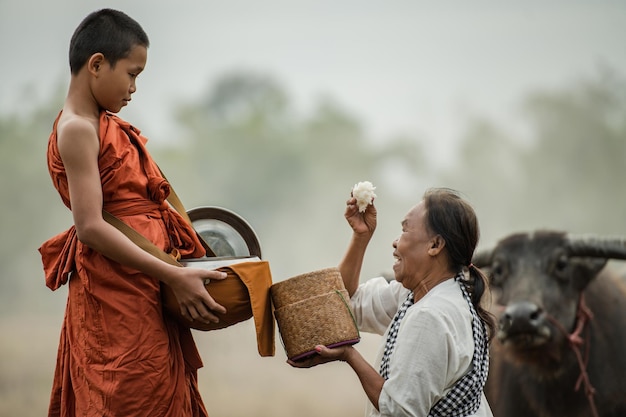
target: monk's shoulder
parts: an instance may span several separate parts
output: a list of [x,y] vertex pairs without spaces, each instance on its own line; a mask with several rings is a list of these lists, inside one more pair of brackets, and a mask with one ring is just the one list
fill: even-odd
[[82,154],[85,152],[98,152],[99,148],[99,141],[98,134],[99,120],[77,115],[70,112],[64,113],[60,117],[58,122],[56,131],[57,141],[57,146],[63,158],[64,154],[69,156],[73,155]]

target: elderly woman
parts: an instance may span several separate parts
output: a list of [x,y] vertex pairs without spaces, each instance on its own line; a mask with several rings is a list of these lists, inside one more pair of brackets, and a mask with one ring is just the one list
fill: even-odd
[[494,329],[493,318],[480,304],[487,287],[486,277],[470,263],[480,234],[474,209],[454,191],[447,189],[431,189],[425,193],[422,201],[411,209],[402,221],[402,233],[393,243],[395,261],[393,268],[395,279],[390,282],[381,277],[369,280],[359,285],[359,276],[366,248],[376,228],[376,207],[371,203],[364,212],[359,212],[354,197],[348,200],[345,216],[353,231],[351,242],[339,266],[346,288],[350,294],[358,326],[363,331],[386,335],[377,358],[377,369],[371,366],[353,346],[347,346],[331,349],[321,346],[315,347],[319,355],[302,362],[290,362],[291,366],[304,368],[331,361],[343,361],[349,364],[357,375],[368,398],[367,416],[493,416],[483,392],[488,370],[488,344]]

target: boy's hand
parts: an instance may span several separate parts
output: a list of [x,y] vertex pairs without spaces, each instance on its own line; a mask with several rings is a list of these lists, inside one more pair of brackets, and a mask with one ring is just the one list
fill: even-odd
[[220,271],[186,267],[175,267],[180,274],[168,284],[174,293],[179,303],[181,315],[186,319],[192,321],[199,321],[207,324],[219,322],[219,318],[215,315],[215,312],[223,314],[226,313],[226,309],[215,301],[208,292],[205,287],[205,280],[221,280],[227,278],[227,273]]

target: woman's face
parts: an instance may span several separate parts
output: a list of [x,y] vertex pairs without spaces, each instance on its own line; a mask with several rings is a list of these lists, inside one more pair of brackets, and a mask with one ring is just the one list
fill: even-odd
[[401,283],[406,288],[414,290],[430,269],[429,264],[431,261],[431,257],[428,252],[432,245],[432,237],[430,232],[426,226],[426,209],[424,200],[409,211],[402,222],[402,233],[393,243],[394,250],[393,255],[396,260],[393,267],[396,280]]

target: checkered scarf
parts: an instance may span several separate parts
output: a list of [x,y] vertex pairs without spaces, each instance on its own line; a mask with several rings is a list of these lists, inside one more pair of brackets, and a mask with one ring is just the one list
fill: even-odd
[[401,322],[410,306],[414,304],[413,297],[414,299],[414,294],[412,291],[408,294],[407,298],[401,306],[394,317],[387,337],[379,372],[384,379],[388,380],[389,364],[389,359],[394,350],[399,327]]
[[[463,417],[475,413],[480,406],[482,393],[487,377],[489,365],[487,336],[486,329],[476,311],[463,282],[464,278],[461,272],[454,279],[459,283],[463,296],[468,303],[472,318],[472,330],[475,348],[472,360],[472,367],[469,372],[456,382],[450,391],[433,406],[427,417]],[[400,323],[409,307],[413,304],[413,292],[411,292],[394,317],[387,339],[379,373],[388,380],[389,364],[389,359],[394,349]]]

